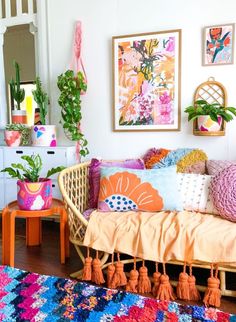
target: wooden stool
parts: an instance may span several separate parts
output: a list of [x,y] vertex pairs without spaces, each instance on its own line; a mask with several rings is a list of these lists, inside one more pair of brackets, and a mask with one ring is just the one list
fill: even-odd
[[14,267],[15,239],[15,217],[22,217],[26,218],[26,246],[33,246],[40,245],[42,240],[41,217],[47,217],[55,214],[59,214],[60,218],[60,258],[61,264],[65,264],[65,258],[69,256],[69,239],[67,219],[67,213],[65,209],[62,201],[58,199],[53,199],[51,208],[44,210],[33,210],[29,211],[25,210],[20,210],[17,204],[17,200],[10,203],[3,209],[2,216],[2,265],[8,265]]

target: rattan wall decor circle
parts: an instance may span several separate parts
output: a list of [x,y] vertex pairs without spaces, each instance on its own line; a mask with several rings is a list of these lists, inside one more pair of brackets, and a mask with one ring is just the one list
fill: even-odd
[[[214,77],[210,77],[207,81],[200,84],[195,91],[194,96],[194,103],[198,100],[204,100],[208,102],[210,104],[214,103],[218,103],[222,106],[226,107],[227,105],[227,93],[225,87],[220,82],[216,81],[215,81]],[[224,136],[225,132],[226,122],[223,120],[219,131],[203,131],[199,130],[197,120],[193,120],[193,134],[197,136]]]

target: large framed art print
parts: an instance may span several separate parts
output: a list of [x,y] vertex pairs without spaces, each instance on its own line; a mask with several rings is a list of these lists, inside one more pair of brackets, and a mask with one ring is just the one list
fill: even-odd
[[171,30],[165,31],[113,37],[113,105],[114,131],[176,131],[180,130],[180,121],[181,53],[181,30]]

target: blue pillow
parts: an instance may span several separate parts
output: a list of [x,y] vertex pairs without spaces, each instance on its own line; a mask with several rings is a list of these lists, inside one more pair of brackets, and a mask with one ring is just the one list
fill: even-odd
[[172,166],[167,168],[144,170],[126,169],[117,167],[101,168],[100,188],[98,202],[98,209],[102,211],[128,211],[132,210],[149,211],[173,210],[182,211],[183,208],[180,194],[178,190],[177,179],[176,166]]

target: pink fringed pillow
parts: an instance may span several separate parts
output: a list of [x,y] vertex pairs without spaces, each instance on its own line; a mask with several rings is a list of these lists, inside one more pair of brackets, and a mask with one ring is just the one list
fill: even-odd
[[100,186],[100,175],[101,167],[117,167],[133,169],[144,169],[145,167],[144,163],[142,159],[129,159],[117,161],[103,160],[99,160],[95,158],[94,157],[91,161],[89,168],[89,184],[90,188],[89,193],[89,208],[96,208],[97,206],[99,192]]
[[236,163],[226,168],[221,171],[212,178],[211,184],[210,191],[213,201],[214,206],[218,211],[221,217],[236,222]]

